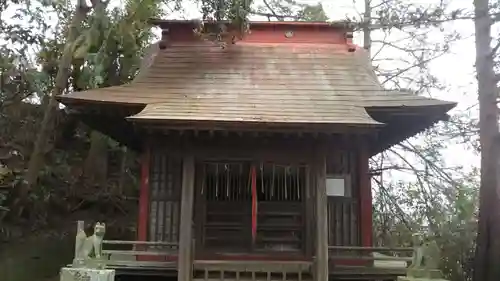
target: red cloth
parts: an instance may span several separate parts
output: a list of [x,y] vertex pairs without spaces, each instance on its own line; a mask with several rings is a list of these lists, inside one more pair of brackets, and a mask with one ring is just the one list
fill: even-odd
[[254,166],[252,166],[251,169],[251,184],[252,204],[252,210],[251,214],[252,218],[252,237],[254,243],[256,239],[257,229],[257,196],[256,175],[256,170]]

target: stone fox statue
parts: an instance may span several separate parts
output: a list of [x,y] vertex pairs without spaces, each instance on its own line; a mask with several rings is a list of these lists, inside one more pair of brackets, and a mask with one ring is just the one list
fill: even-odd
[[407,276],[417,278],[439,279],[442,278],[442,274],[439,269],[440,257],[440,248],[434,240],[426,239],[422,239],[419,235],[415,235],[413,240],[414,246],[414,253],[412,261],[412,264],[408,267]]
[[94,235],[87,237],[82,228],[79,232],[76,237],[75,251],[77,259],[88,259],[93,251],[95,257],[100,259],[102,255],[102,243],[105,232],[105,223],[101,223],[97,222],[94,228]]
[[440,250],[438,246],[434,240],[430,241],[427,239],[423,239],[418,235],[414,235],[414,253],[412,263],[409,267],[409,269],[420,269],[420,268],[428,270],[433,270],[438,269],[440,260],[439,259],[440,254]]

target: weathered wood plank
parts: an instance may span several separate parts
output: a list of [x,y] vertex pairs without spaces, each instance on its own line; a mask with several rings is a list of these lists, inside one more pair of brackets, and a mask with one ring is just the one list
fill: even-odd
[[181,201],[180,230],[178,268],[178,281],[188,281],[192,280],[192,253],[191,249],[193,236],[192,233],[193,207],[195,183],[194,179],[195,175],[195,166],[194,157],[189,154],[184,157],[183,162],[182,182]]

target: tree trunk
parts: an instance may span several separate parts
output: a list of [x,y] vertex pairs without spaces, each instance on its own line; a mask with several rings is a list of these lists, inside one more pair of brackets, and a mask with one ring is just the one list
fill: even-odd
[[498,93],[495,81],[492,50],[490,46],[491,40],[491,28],[492,22],[489,16],[489,9],[488,0],[474,0],[475,12],[476,58],[476,65],[480,114],[479,125],[480,129],[481,165],[480,203],[479,207],[478,232],[474,264],[473,281],[495,281],[500,280],[500,268],[497,263],[500,259],[500,200],[498,194],[497,168],[499,157],[498,134],[498,111],[496,102]]
[[[95,130],[91,132],[91,144],[84,165],[84,177],[87,184],[94,185],[98,184],[102,187],[106,187],[107,183],[108,169],[108,138],[99,132]],[[116,63],[111,63],[110,67],[106,67],[108,74],[108,78],[104,86],[117,86],[123,84],[120,78],[119,67]]]
[[17,210],[18,216],[22,213],[24,204],[27,203],[28,195],[33,186],[37,182],[40,171],[44,162],[44,155],[47,143],[54,126],[54,121],[58,107],[58,103],[55,98],[63,93],[67,86],[73,56],[73,52],[71,46],[77,38],[79,33],[78,28],[85,19],[89,9],[82,5],[78,5],[68,30],[66,42],[64,51],[58,66],[58,72],[56,76],[55,86],[51,95],[44,113],[43,119],[40,125],[40,129],[32,151],[23,183],[20,188],[18,196],[14,206]]
[[365,0],[364,3],[364,8],[363,31],[363,47],[366,51],[370,59],[371,59],[371,47],[372,43],[371,36],[371,15],[372,9],[371,4],[371,0]]
[[128,151],[126,147],[124,145],[122,148],[121,159],[119,176],[118,193],[119,194],[123,194],[125,184],[127,175],[127,171]]
[[85,160],[84,169],[84,177],[87,184],[92,185],[99,185],[105,188],[107,179],[108,171],[108,142],[107,137],[96,131],[91,131],[91,144],[87,156]]

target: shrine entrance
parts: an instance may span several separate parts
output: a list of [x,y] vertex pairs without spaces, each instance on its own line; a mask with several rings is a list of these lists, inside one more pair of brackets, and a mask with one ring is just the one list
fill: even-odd
[[306,207],[305,192],[307,184],[306,177],[308,170],[306,165],[281,165],[273,163],[254,163],[250,161],[206,161],[197,163],[195,207],[194,211],[195,215],[196,252],[198,257],[210,258],[216,255],[246,255],[255,256],[261,253],[268,255],[272,253],[303,256],[305,248],[305,213]]

